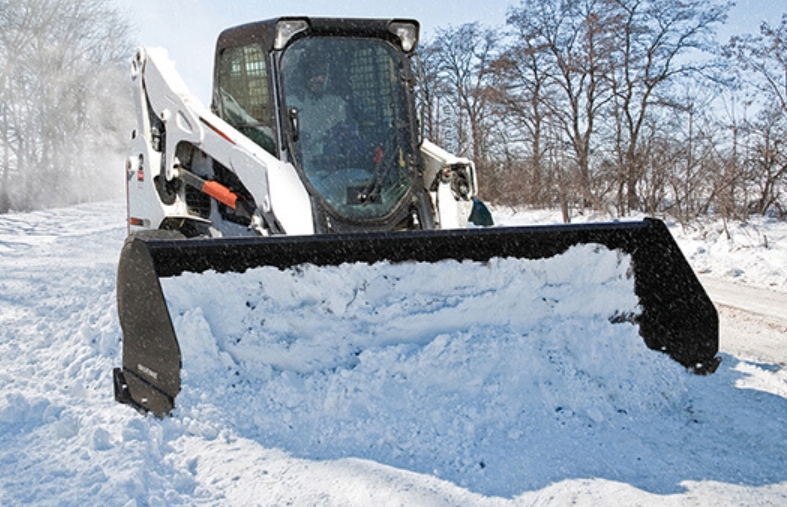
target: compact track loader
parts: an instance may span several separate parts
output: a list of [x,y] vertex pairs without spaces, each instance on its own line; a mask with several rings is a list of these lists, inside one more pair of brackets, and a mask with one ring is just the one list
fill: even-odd
[[436,262],[447,259],[485,261],[498,257],[543,258],[555,256],[576,244],[594,243],[629,255],[642,313],[635,318],[645,343],[698,373],[712,372],[718,363],[718,321],[716,311],[664,224],[654,219],[632,222],[506,228],[471,226],[489,224],[487,210],[476,198],[477,184],[474,164],[420,138],[415,96],[416,76],[411,63],[419,36],[419,24],[411,20],[330,19],[291,17],[253,23],[223,31],[217,42],[212,103],[209,110],[189,93],[163,50],[140,48],[132,64],[138,119],[126,164],[129,235],[120,256],[117,287],[118,309],[123,334],[122,367],[114,371],[115,399],[160,416],[170,413],[181,387],[181,350],[159,280],[186,272],[241,272],[254,267],[273,266],[283,269],[305,264]]

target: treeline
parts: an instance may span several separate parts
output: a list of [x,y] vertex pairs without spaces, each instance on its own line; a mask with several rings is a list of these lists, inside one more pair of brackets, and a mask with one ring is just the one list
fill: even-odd
[[730,4],[707,0],[523,0],[508,10],[507,24],[500,30],[474,23],[442,29],[420,49],[425,136],[476,161],[484,199],[510,206],[561,207],[566,221],[573,210],[596,209],[623,216],[635,211],[672,216],[687,222],[707,212],[744,220],[751,213],[787,216],[787,12],[776,27],[763,22],[758,34],[738,35],[725,44],[717,44],[717,30],[726,23]]
[[58,206],[90,200],[117,196],[122,186],[122,155],[125,151],[127,138],[134,121],[127,75],[127,63],[133,50],[129,25],[110,3],[100,0],[0,0],[0,213]]
[[[787,12],[776,27],[763,22],[758,33],[740,35],[718,45],[716,32],[726,23],[730,4],[709,0],[524,0],[509,8],[506,26],[494,29],[475,23],[441,29],[420,47],[420,97],[425,135],[452,151],[476,160],[483,198],[498,205],[560,207],[567,221],[573,212],[594,209],[622,216],[638,211],[689,221],[708,212],[742,220],[752,213],[787,217]],[[122,159],[134,120],[127,66],[134,47],[128,22],[104,0],[0,0],[0,212],[49,207],[114,196],[122,187]]]

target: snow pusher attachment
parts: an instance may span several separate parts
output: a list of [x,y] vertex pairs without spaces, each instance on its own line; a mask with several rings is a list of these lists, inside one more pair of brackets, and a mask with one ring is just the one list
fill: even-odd
[[[451,259],[484,263],[494,258],[549,259],[576,245],[597,244],[621,253],[632,264],[633,286],[640,303],[639,330],[648,347],[665,352],[684,366],[700,373],[712,372],[717,364],[717,313],[665,226],[658,221],[516,228],[466,228],[470,222],[478,226],[492,225],[492,216],[478,198],[478,183],[474,162],[452,154],[424,138],[419,125],[416,96],[418,71],[413,67],[420,26],[415,20],[340,19],[285,17],[247,24],[224,31],[217,40],[212,105],[206,108],[188,90],[163,50],[140,48],[131,64],[137,119],[126,164],[129,236],[120,257],[117,288],[119,317],[123,333],[123,360],[114,373],[116,399],[161,416],[171,411],[181,387],[182,346],[189,342],[176,334],[174,325],[187,318],[180,309],[173,324],[159,279],[191,272],[240,272],[259,267],[338,266],[345,263],[435,263]],[[637,313],[630,283],[625,309],[617,318]],[[521,303],[522,286],[511,294],[523,314],[538,298]],[[506,307],[509,293],[487,286]],[[473,325],[472,318],[459,314],[462,325]],[[614,275],[629,283],[624,269]],[[605,310],[624,305],[615,299]],[[443,320],[455,322],[456,312]]]
[[158,278],[177,276],[185,272],[242,272],[255,267],[270,266],[283,269],[306,264],[325,266],[347,263],[406,263],[414,261],[434,263],[445,259],[487,261],[495,257],[533,259],[554,257],[576,244],[598,244],[630,255],[635,290],[640,302],[641,313],[635,317],[641,335],[649,348],[667,353],[686,368],[701,374],[712,373],[718,365],[718,317],[714,307],[664,224],[654,218],[638,222],[626,222],[503,228],[261,238],[169,239],[132,235],[122,250],[118,276],[118,306],[123,335],[123,367],[115,371],[116,399],[161,416],[171,411],[180,388],[181,352]]

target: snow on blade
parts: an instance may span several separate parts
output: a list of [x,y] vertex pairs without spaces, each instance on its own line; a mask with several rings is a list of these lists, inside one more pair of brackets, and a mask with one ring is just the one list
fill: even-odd
[[[284,445],[296,454],[316,458],[366,456],[390,465],[436,473],[462,484],[480,480],[487,493],[503,493],[505,481],[488,483],[481,477],[488,466],[503,478],[524,465],[520,457],[541,437],[527,432],[531,414],[552,414],[558,428],[561,419],[578,417],[594,425],[618,414],[633,414],[644,406],[680,404],[682,393],[680,367],[665,356],[647,349],[632,323],[612,323],[613,319],[639,311],[628,256],[596,245],[580,245],[555,258],[541,260],[495,259],[487,263],[470,262],[347,264],[331,267],[301,266],[293,269],[259,268],[242,274],[192,273],[162,281],[183,355],[183,390],[177,400],[182,414],[200,420],[217,411],[242,433],[275,447]],[[502,458],[494,449],[502,445],[522,448]]]
[[306,265],[283,271],[273,268],[260,268],[241,274],[186,274],[178,278],[162,280],[187,364],[202,365],[218,364],[211,351],[214,343],[239,363],[250,361],[300,373],[354,366],[361,351],[405,343],[426,345],[439,336],[475,328],[482,332],[485,327],[527,335],[544,320],[560,320],[567,316],[609,319],[620,314],[636,314],[638,302],[633,290],[633,280],[626,276],[630,259],[591,244],[573,249],[552,260],[493,259],[490,263],[444,261],[439,263],[375,264],[348,264],[325,267]]

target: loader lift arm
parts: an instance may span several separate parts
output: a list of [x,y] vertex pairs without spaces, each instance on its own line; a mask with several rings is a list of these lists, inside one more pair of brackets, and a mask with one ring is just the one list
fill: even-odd
[[[132,224],[144,223],[146,228],[159,228],[166,219],[179,218],[194,221],[202,219],[191,213],[182,187],[168,200],[161,196],[164,187],[181,181],[221,202],[225,200],[232,202],[233,198],[221,183],[196,176],[191,167],[186,167],[178,155],[194,152],[211,163],[203,162],[209,172],[217,165],[236,175],[253,199],[243,204],[244,212],[249,215],[259,235],[288,233],[293,234],[312,234],[314,229],[308,216],[297,213],[298,209],[309,206],[309,197],[299,184],[296,172],[292,165],[276,158],[204,106],[188,91],[165,52],[159,49],[139,48],[133,62],[132,75],[135,86],[138,127],[133,134],[127,168],[129,203],[129,218]],[[207,180],[207,186],[198,180]]]

